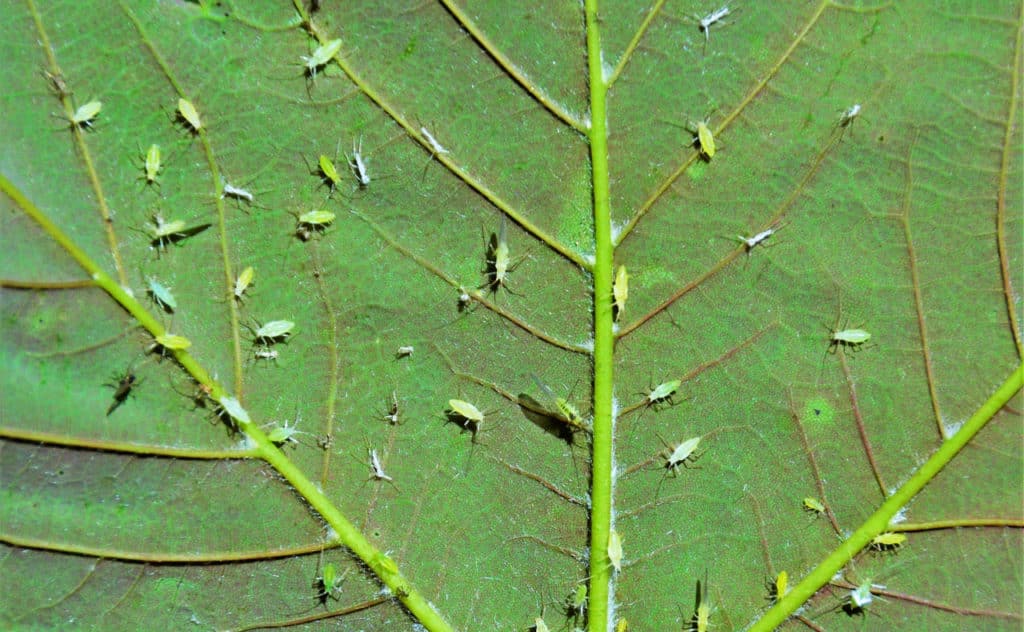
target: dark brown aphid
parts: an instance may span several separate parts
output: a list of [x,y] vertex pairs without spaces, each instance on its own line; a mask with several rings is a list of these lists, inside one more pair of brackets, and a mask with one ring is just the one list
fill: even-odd
[[115,376],[115,381],[106,384],[115,389],[113,396],[113,401],[105,414],[108,416],[113,412],[122,404],[123,404],[132,392],[133,388],[138,384],[138,378],[130,368],[122,376]]

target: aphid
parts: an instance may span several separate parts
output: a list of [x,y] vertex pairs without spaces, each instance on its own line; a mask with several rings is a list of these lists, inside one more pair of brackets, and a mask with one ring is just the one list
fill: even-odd
[[776,228],[769,228],[750,237],[737,236],[740,241],[745,244],[747,253],[749,254],[751,250],[769,238],[776,232]]
[[624,618],[619,620],[616,624],[615,628],[615,632],[628,632],[628,621]]
[[830,335],[830,342],[828,351],[833,353],[841,347],[847,347],[855,349],[867,341],[871,338],[871,334],[863,329],[856,328],[854,329],[833,330]]
[[333,193],[336,186],[340,185],[341,180],[336,167],[331,158],[321,153],[318,160],[318,169],[313,173],[320,176],[324,184],[328,186],[329,191]]
[[174,312],[177,308],[176,301],[170,289],[165,286],[152,277],[147,277],[148,291],[157,304],[169,312]]
[[615,321],[621,316],[625,309],[625,305],[628,298],[628,274],[625,265],[620,265],[616,273],[613,285],[613,293],[615,313]]
[[279,447],[287,443],[298,444],[297,440],[295,439],[295,435],[301,433],[296,429],[300,419],[297,417],[295,424],[291,426],[287,419],[283,425],[276,425],[267,436],[270,441]]
[[161,169],[161,152],[160,147],[156,144],[152,144],[146,152],[144,162],[145,176],[147,183],[151,184],[156,183],[159,172]]
[[673,405],[672,397],[681,385],[681,380],[672,380],[658,385],[646,395],[646,406],[655,406],[660,403],[667,401]]
[[396,391],[393,390],[391,398],[391,402],[388,409],[387,413],[382,417],[393,425],[397,425],[400,423],[399,418],[399,404]]
[[360,187],[366,187],[370,184],[371,180],[367,170],[365,162],[361,154],[362,142],[361,136],[357,147],[354,140],[353,143],[352,156],[349,162],[351,168],[356,177]]
[[698,632],[707,632],[709,624],[711,609],[707,594],[707,577],[702,584],[698,579],[697,590],[697,605],[691,621],[691,630]]
[[233,291],[235,299],[241,301],[246,290],[252,283],[255,273],[253,266],[248,266],[239,274],[235,281]]
[[880,551],[894,551],[900,548],[907,541],[907,537],[904,533],[888,532],[884,532],[874,537],[871,543],[871,547]]
[[506,277],[510,269],[510,252],[507,237],[506,217],[502,215],[498,232],[491,235],[487,249],[487,266],[485,272],[488,278],[483,287],[488,287],[493,293],[502,287],[507,287]]
[[253,331],[255,340],[264,344],[269,345],[287,338],[291,333],[295,325],[292,321],[284,320],[269,321]]
[[392,477],[386,474],[378,456],[376,449],[368,449],[372,474],[372,477],[377,480],[382,481],[394,482]]
[[447,154],[450,152],[443,147],[425,127],[421,127],[420,131],[430,146],[434,154]]
[[774,599],[777,601],[783,597],[788,591],[788,573],[785,571],[780,571],[773,585],[774,593]]
[[824,505],[818,500],[812,497],[805,497],[803,500],[803,504],[804,510],[817,515],[823,514],[826,510]]
[[533,627],[533,632],[550,632],[550,629],[545,622],[542,617],[536,617]]
[[199,114],[196,108],[189,100],[183,98],[179,98],[177,111],[179,116],[191,129],[193,133],[197,133],[201,130],[202,126]]
[[241,405],[237,398],[224,395],[217,400],[223,411],[233,419],[243,424],[251,424],[251,419],[247,411]]
[[396,354],[396,358],[404,358],[412,356],[414,352],[414,346],[409,345],[407,346],[401,346],[397,348]]
[[301,238],[305,229],[307,237],[302,240],[308,239],[308,235],[313,231],[322,231],[336,219],[336,214],[332,212],[323,210],[312,210],[297,216],[298,225],[296,233]]
[[108,408],[106,415],[108,416],[122,404],[125,402],[138,382],[137,375],[129,368],[123,375],[115,377],[116,381],[107,384],[115,389],[113,396],[113,401]]
[[708,126],[708,120],[706,119],[696,123],[690,123],[696,127],[695,131],[696,135],[692,144],[699,145],[700,152],[709,160],[715,155],[716,149],[715,139],[711,130]]
[[555,405],[557,410],[556,418],[570,425],[579,429],[587,429],[587,425],[577,408],[566,399],[558,396],[535,374],[530,374],[537,385]]
[[183,350],[188,348],[191,346],[191,342],[186,338],[182,336],[167,333],[163,333],[155,338],[157,344],[158,344],[167,350]]
[[702,438],[698,436],[686,440],[674,447],[669,446],[672,451],[670,455],[666,458],[665,468],[673,471],[674,474],[678,475],[678,467],[681,465],[685,466],[687,461],[692,461],[698,458],[694,454]]
[[333,563],[325,564],[321,575],[317,577],[313,584],[313,588],[317,590],[317,598],[321,604],[325,604],[328,598],[338,599],[338,592],[348,571],[338,577],[336,569]]
[[623,553],[622,541],[620,536],[616,530],[612,529],[609,534],[607,549],[607,555],[612,566],[616,572],[621,572]]
[[862,613],[866,607],[873,602],[874,597],[871,591],[873,584],[868,580],[858,586],[851,591],[843,608],[848,614],[853,614]]
[[468,402],[457,399],[450,399],[448,402],[448,417],[463,427],[471,430],[475,441],[476,433],[480,431],[484,421],[484,414],[474,405]]
[[43,73],[46,78],[50,82],[51,86],[59,98],[63,98],[70,96],[71,92],[63,76],[59,73],[54,74],[44,69]]
[[221,198],[230,197],[241,200],[244,200],[251,204],[253,203],[254,197],[252,193],[242,188],[234,186],[226,181],[222,178],[222,193]]
[[852,124],[853,120],[860,114],[862,107],[858,102],[842,112],[838,126],[845,128]]
[[93,122],[99,114],[102,108],[102,102],[98,101],[91,101],[79,107],[78,107],[71,117],[69,121],[72,127],[77,127],[81,129],[91,128]]
[[586,611],[588,598],[588,590],[586,584],[580,583],[571,594],[567,596],[565,606],[566,616],[576,621],[583,617]]
[[264,360],[276,362],[279,357],[279,352],[275,349],[271,349],[268,347],[262,347],[255,350],[254,357],[258,360]]
[[709,30],[711,26],[719,22],[730,14],[729,6],[723,6],[723,7],[699,19],[699,28],[705,35],[706,40],[705,45],[707,45],[709,38]]
[[186,225],[183,220],[176,220],[166,223],[159,213],[154,215],[153,222],[145,228],[154,241],[159,246],[165,246],[174,239],[184,236],[184,232]]
[[328,63],[339,51],[342,45],[342,39],[334,39],[327,42],[315,49],[310,56],[299,56],[306,68],[305,72],[310,78],[314,78],[319,70]]

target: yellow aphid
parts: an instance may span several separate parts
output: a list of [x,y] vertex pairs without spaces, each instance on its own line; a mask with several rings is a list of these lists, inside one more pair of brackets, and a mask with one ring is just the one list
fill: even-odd
[[155,183],[161,168],[161,152],[160,147],[156,144],[152,144],[147,151],[145,155],[145,176],[148,183]]
[[313,227],[320,227],[328,225],[335,220],[336,214],[332,212],[323,210],[314,210],[302,214],[298,216],[298,221],[300,225],[305,225]]
[[812,497],[807,497],[803,499],[803,505],[805,510],[817,514],[825,513],[825,506],[819,501]]
[[625,309],[625,305],[628,298],[628,281],[629,277],[625,265],[620,265],[616,273],[613,286],[613,293],[615,312],[615,318],[617,321]]
[[93,121],[98,115],[102,108],[102,102],[98,101],[91,101],[79,107],[78,107],[72,116],[70,122],[73,127],[86,128],[91,127]]
[[700,150],[708,159],[712,159],[716,151],[715,139],[712,132],[708,126],[708,121],[707,120],[696,123],[696,129],[697,137],[694,143],[699,144]]
[[878,535],[872,539],[871,546],[877,550],[894,550],[899,548],[907,541],[907,537],[904,533],[886,532]]
[[616,530],[610,530],[607,547],[607,552],[610,563],[617,573],[621,571],[623,556],[623,549],[621,537]]
[[774,584],[775,598],[777,600],[781,599],[788,591],[788,573],[785,571],[781,571],[778,575]]
[[615,632],[628,632],[628,621],[624,618],[616,622]]
[[191,128],[194,133],[200,132],[202,125],[198,111],[190,101],[183,98],[179,98],[178,103],[178,111],[179,115]]
[[237,276],[234,286],[234,295],[236,299],[241,300],[246,289],[250,286],[254,279],[255,271],[252,266],[248,266]]
[[164,333],[156,337],[156,342],[167,350],[183,350],[188,348],[191,346],[191,342],[185,337],[177,335]]

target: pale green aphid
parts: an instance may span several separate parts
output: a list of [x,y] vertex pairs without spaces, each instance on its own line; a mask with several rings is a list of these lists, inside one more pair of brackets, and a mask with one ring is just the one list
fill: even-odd
[[266,323],[255,330],[254,335],[257,340],[267,344],[271,344],[290,335],[295,325],[292,321],[284,320],[275,320]]
[[488,287],[493,293],[507,284],[507,275],[511,268],[510,250],[508,245],[506,219],[503,214],[499,227],[498,232],[492,235],[487,248],[487,282],[481,287]]
[[176,301],[170,289],[165,286],[152,277],[147,277],[148,290],[150,294],[159,305],[171,312],[177,309]]
[[336,214],[332,212],[323,210],[314,210],[302,214],[298,216],[298,222],[300,226],[317,227],[323,227],[328,225],[336,219]]
[[248,266],[237,276],[234,286],[234,296],[237,300],[241,300],[246,289],[250,286],[254,279],[255,271],[252,266]]
[[774,584],[774,596],[776,601],[784,597],[788,590],[788,573],[784,570],[779,572]]
[[332,160],[327,155],[320,154],[318,162],[319,173],[332,192],[336,186],[340,184],[341,180],[336,167]]
[[241,405],[237,398],[224,395],[217,400],[223,410],[233,419],[243,424],[251,424],[251,419],[247,411]]
[[316,48],[310,56],[300,56],[306,68],[307,75],[314,79],[319,69],[328,63],[339,51],[342,45],[342,39],[333,39]]
[[293,426],[286,420],[283,425],[276,425],[267,435],[270,441],[279,447],[286,443],[297,443],[295,436],[299,432],[297,429],[298,419]]
[[678,467],[685,464],[686,461],[692,457],[702,438],[698,436],[686,440],[674,447],[671,453],[667,458],[665,465],[666,469],[670,469],[676,474],[678,474]]
[[621,572],[621,568],[623,556],[623,552],[622,539],[616,530],[612,529],[609,534],[607,548],[607,552],[610,563],[616,572]]
[[152,241],[156,243],[156,248],[163,248],[175,238],[183,238],[186,227],[184,220],[177,220],[166,222],[159,213],[154,215],[153,222],[147,225],[145,229]]
[[336,569],[333,563],[328,563],[324,565],[322,574],[318,577],[314,583],[314,588],[318,589],[318,599],[325,604],[328,598],[338,599],[337,593],[344,579],[344,574],[339,578]]
[[871,546],[877,550],[894,550],[899,548],[907,541],[907,537],[904,533],[888,532],[877,535],[872,539]]
[[647,405],[653,405],[666,400],[670,401],[671,398],[681,385],[681,380],[673,380],[659,384],[647,396]]
[[145,176],[148,183],[155,183],[161,168],[161,152],[160,147],[156,144],[152,144],[146,152],[144,164],[145,170]]
[[557,396],[552,389],[545,384],[536,374],[531,374],[532,378],[537,385],[555,405],[557,409],[557,418],[571,426],[584,430],[588,429],[587,425],[577,408],[565,398]]
[[535,632],[550,632],[550,630],[546,623],[542,617],[536,617],[533,628]]
[[825,512],[825,506],[818,500],[812,497],[805,497],[803,500],[804,509],[815,514],[821,514]]
[[457,399],[450,399],[448,403],[450,411],[459,417],[479,427],[484,421],[484,414],[474,405],[465,401]]
[[588,596],[588,590],[586,584],[579,584],[572,594],[569,595],[566,600],[566,613],[568,617],[575,619],[582,618],[586,611]]
[[279,357],[279,352],[275,349],[271,349],[267,347],[257,348],[254,355],[257,360],[277,361]]
[[615,310],[615,318],[617,321],[625,309],[625,305],[628,298],[628,281],[629,277],[625,265],[620,265],[616,273],[613,285],[613,295]]
[[865,330],[861,329],[844,329],[831,332],[830,345],[830,349],[838,348],[840,346],[847,346],[854,347],[862,344],[866,342],[871,338],[871,334]]
[[708,119],[695,123],[697,135],[693,144],[698,144],[701,152],[710,160],[714,155],[716,151],[715,139],[712,132],[708,126]]
[[82,128],[89,128],[94,120],[99,114],[102,108],[102,102],[98,101],[90,101],[76,109],[70,120],[71,126]]
[[193,133],[198,133],[202,127],[201,119],[197,110],[193,104],[188,100],[183,98],[179,98],[178,103],[178,112],[180,116],[188,125],[192,129]]
[[155,338],[156,342],[167,350],[183,350],[188,348],[191,346],[191,342],[186,338],[182,336],[167,333],[159,335]]

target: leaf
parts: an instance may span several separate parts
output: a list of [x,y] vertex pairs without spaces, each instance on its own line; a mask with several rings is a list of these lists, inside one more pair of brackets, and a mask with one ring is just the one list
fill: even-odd
[[[553,629],[629,620],[635,630],[689,626],[701,577],[715,631],[750,626],[770,607],[768,585],[785,570],[790,589],[778,607],[825,628],[1019,629],[1022,472],[1019,380],[1021,355],[1021,18],[1019,5],[745,3],[705,32],[697,25],[711,4],[575,3],[330,3],[223,3],[43,4],[10,7],[0,30],[4,64],[0,305],[4,324],[0,399],[3,626],[144,629],[158,620],[176,628],[229,629],[330,617],[345,629],[400,629],[432,609],[456,629],[523,629],[542,616]],[[587,421],[554,433],[532,374]],[[866,543],[884,531],[908,536],[899,550],[834,553],[842,539]],[[471,402],[487,421],[475,434],[446,421],[450,401]],[[198,229],[155,248],[147,229],[158,215]],[[619,264],[629,268],[629,308],[612,321],[612,277]],[[673,472],[659,435],[672,444],[700,436],[700,448]],[[502,284],[489,283],[493,250],[504,220],[509,253]],[[144,297],[150,275],[175,290],[173,315]],[[274,320],[296,324],[288,338],[255,341],[250,331]],[[705,159],[686,126],[706,118],[716,151]],[[838,607],[864,585],[874,586],[862,620]],[[831,330],[869,331],[868,343],[830,347]],[[193,344],[172,354],[148,350],[170,330]],[[608,533],[623,543],[622,569],[609,584]],[[104,105],[89,126],[67,126],[76,109],[94,101]],[[342,45],[313,76],[304,62],[338,38]],[[145,147],[161,147],[159,179],[146,180]],[[673,400],[647,406],[653,388],[679,380]],[[251,265],[260,278],[235,301],[235,279]],[[889,526],[894,501],[914,494],[906,484],[927,485]],[[123,402],[111,409],[120,375],[137,376]],[[199,127],[179,120],[179,99],[194,105]],[[321,155],[336,165],[339,183],[323,182]],[[587,612],[564,606],[587,583]],[[225,181],[253,195],[251,202],[223,196]],[[326,568],[347,579],[325,598]],[[395,484],[373,478],[370,449]],[[297,429],[278,449],[264,432]],[[334,221],[296,225],[312,208]],[[805,497],[823,502],[822,515],[804,512]],[[358,147],[369,184],[350,164]],[[277,364],[255,358],[272,347]]]

